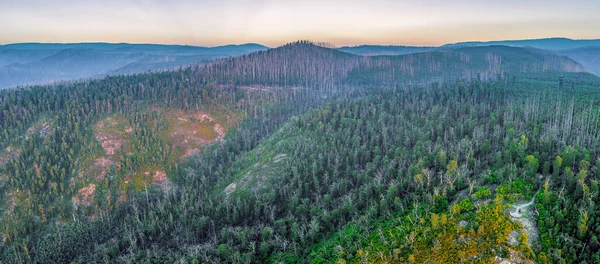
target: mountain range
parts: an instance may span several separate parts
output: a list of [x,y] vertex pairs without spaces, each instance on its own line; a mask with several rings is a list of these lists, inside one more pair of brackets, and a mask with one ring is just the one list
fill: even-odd
[[461,42],[439,46],[422,46],[418,47],[412,46],[391,46],[375,45],[345,46],[337,49],[342,51],[354,54],[368,56],[391,55],[400,55],[432,51],[440,51],[449,50],[472,47],[493,46],[527,47],[550,51],[570,58],[583,65],[586,70],[600,76],[600,39],[578,40],[563,38],[545,38],[543,39],[509,40],[499,41],[477,41]]
[[80,43],[70,44],[28,43],[0,45],[0,88],[24,85],[49,83],[57,81],[113,75],[138,73],[149,71],[171,69],[188,64],[210,61],[221,58],[236,56],[267,49],[267,47],[257,44],[229,45],[209,48],[205,47],[173,45],[139,44]]
[[[55,44],[49,43],[20,43],[16,44],[0,45],[0,89],[24,85],[41,84],[112,75],[132,74],[152,71],[173,69],[178,67],[248,54],[269,49],[268,47],[258,44],[230,45],[215,47],[184,46],[180,45],[88,43]],[[372,57],[362,61],[376,61],[381,64],[383,60],[390,60],[391,56],[402,56],[419,53],[432,55],[468,53],[474,51],[499,52],[502,46],[537,50],[538,55],[545,53],[568,57],[581,65],[583,70],[600,75],[600,40],[576,40],[564,38],[548,38],[546,39],[516,40],[481,42],[462,42],[434,47],[368,45],[339,47],[335,50],[341,53]],[[417,58],[408,56],[391,59],[409,60]],[[504,49],[504,52],[514,53],[517,49]],[[484,46],[491,48],[478,50],[474,48]],[[362,65],[359,69],[366,70]]]
[[[479,263],[597,263],[600,259],[598,195],[599,150],[600,80],[573,59],[549,50],[501,45],[453,47],[398,55],[360,56],[303,40],[278,47],[193,65],[172,70],[83,80],[61,85],[0,90],[0,252],[0,263],[456,263],[457,259]],[[37,60],[53,62],[68,57],[81,60],[85,54],[105,54],[98,64],[119,65],[122,58],[111,51],[112,45],[80,49],[75,45]],[[40,56],[40,49],[27,48],[30,57]],[[72,69],[92,74],[99,68]],[[166,47],[147,47],[150,51]]]

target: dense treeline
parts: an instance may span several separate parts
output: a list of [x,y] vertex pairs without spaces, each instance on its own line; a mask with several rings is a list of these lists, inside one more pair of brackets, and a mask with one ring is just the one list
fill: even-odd
[[427,83],[465,79],[478,78],[487,80],[496,79],[498,75],[554,71],[559,72],[583,72],[583,68],[573,60],[540,50],[500,46],[452,49],[395,56],[386,56],[364,57],[318,46],[308,41],[300,41],[274,49],[197,66],[197,70],[209,81],[220,82],[234,81],[239,84],[248,85],[266,85],[316,87],[333,89],[337,86],[346,84],[365,85],[405,83]]
[[[548,192],[560,192],[559,183],[550,177],[559,170],[552,165],[558,155],[567,157],[567,164],[579,173],[578,159],[567,154],[572,148],[594,157],[598,142],[598,113],[593,105],[573,103],[576,99],[535,95],[525,98],[517,98],[503,92],[506,81],[484,82],[475,80],[469,83],[401,89],[388,89],[354,93],[363,99],[343,99],[324,108],[294,118],[261,144],[259,140],[271,133],[292,114],[302,112],[295,104],[287,104],[267,110],[229,135],[226,141],[204,150],[197,160],[175,169],[170,173],[178,187],[162,195],[158,192],[142,193],[127,206],[104,218],[50,227],[45,236],[32,246],[33,260],[44,262],[76,260],[82,262],[173,261],[224,262],[275,261],[294,262],[303,260],[328,261],[365,254],[360,243],[345,247],[348,255],[341,255],[318,245],[337,231],[357,222],[363,234],[376,231],[374,223],[398,214],[417,212],[419,216],[429,219],[432,214],[449,214],[453,202],[475,193],[481,187],[506,195],[501,201],[508,203],[533,195],[540,182],[538,174],[549,181]],[[399,247],[397,261],[409,261],[416,247],[423,247],[424,241]],[[532,259],[558,261],[534,246],[534,253],[527,253]],[[594,230],[585,230],[592,234],[582,247],[597,248],[592,239]],[[594,259],[595,255],[567,255],[567,259]],[[16,258],[12,249],[3,251],[16,259],[28,260],[21,251]],[[472,210],[467,201],[458,203],[462,212]],[[596,211],[585,212],[589,219],[595,219]],[[74,243],[72,239],[60,240],[57,236],[71,237],[82,242]],[[595,176],[588,176],[583,183],[595,181]],[[578,181],[575,177],[566,177],[565,181]],[[540,227],[542,246],[545,231]],[[589,166],[595,167],[597,162],[591,159]],[[557,104],[541,104],[552,100]],[[415,212],[415,205],[423,205]],[[510,247],[502,243],[494,246]],[[573,233],[562,233],[569,238]]]
[[[205,83],[190,69],[171,72],[121,77],[114,77],[67,86],[43,87],[3,91],[0,96],[2,132],[0,144],[2,151],[15,156],[0,164],[0,170],[3,206],[2,217],[3,241],[35,254],[36,250],[30,250],[42,228],[52,221],[68,222],[82,215],[95,215],[110,214],[120,199],[118,179],[131,174],[138,168],[160,165],[170,171],[175,169],[175,164],[167,162],[169,149],[159,136],[164,132],[163,118],[147,111],[150,105],[158,104],[162,107],[186,110],[199,109],[205,111],[240,111],[252,115],[265,114],[265,107],[292,95],[284,91],[276,94],[262,91],[248,91],[228,86],[217,86]],[[85,157],[92,157],[101,149],[92,132],[97,121],[114,114],[125,116],[132,129],[132,151],[136,154],[120,158],[119,164],[124,166],[110,172],[111,176],[97,186],[96,195],[106,194],[108,198],[96,198],[90,209],[74,207],[72,200],[78,189],[76,179],[80,175]],[[304,91],[295,91],[296,96],[301,98]]]
[[[432,53],[394,58],[376,57],[369,60],[301,42],[273,50],[172,72],[115,77],[55,87],[38,87],[0,92],[0,144],[5,165],[0,163],[3,241],[0,247],[0,259],[17,263],[178,262],[207,263],[376,261],[421,262],[445,262],[439,246],[464,261],[484,261],[513,254],[541,262],[598,261],[598,241],[597,176],[600,118],[597,101],[597,80],[588,76],[565,74],[560,80],[548,73],[536,74],[534,79],[525,79],[522,71],[512,71],[523,61],[505,58],[524,56],[519,49],[494,55],[499,47],[470,53]],[[168,128],[167,120],[154,107],[240,114],[247,118],[229,130],[223,141],[207,146],[189,160],[172,160],[172,149],[163,138]],[[128,131],[129,143],[103,178],[95,183],[88,206],[73,198],[87,185],[80,181],[85,163],[97,156],[104,146],[93,133],[102,119],[116,117]],[[507,205],[530,199],[540,189],[535,198],[540,240],[521,235],[515,244],[507,236],[524,228],[507,215]],[[144,182],[125,183],[143,169],[158,167],[164,170],[173,186],[166,188]],[[553,61],[557,58],[543,54],[538,65],[523,71],[578,70],[574,65]],[[468,76],[468,80],[410,86],[405,83],[449,79]],[[434,74],[448,69],[447,75]]]

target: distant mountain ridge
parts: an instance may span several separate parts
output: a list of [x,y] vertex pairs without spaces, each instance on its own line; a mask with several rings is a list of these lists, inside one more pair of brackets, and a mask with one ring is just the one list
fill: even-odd
[[472,47],[430,51],[403,55],[361,56],[318,46],[306,41],[300,41],[277,48],[238,57],[220,60],[207,64],[199,65],[195,68],[210,82],[224,83],[235,82],[242,85],[264,85],[333,88],[338,85],[355,84],[383,84],[409,82],[416,83],[450,80],[460,78],[472,78],[478,76],[483,79],[492,79],[499,75],[547,72],[581,72],[585,69],[572,59],[547,51],[537,49],[502,46]]
[[586,70],[600,76],[600,39],[584,39],[580,40],[565,38],[545,38],[541,39],[510,40],[492,41],[472,41],[447,44],[437,47],[433,46],[427,47],[400,46],[386,45],[365,45],[349,47],[345,46],[337,49],[342,51],[358,55],[370,56],[391,55],[400,55],[432,51],[436,51],[450,50],[460,48],[474,47],[493,46],[528,47],[551,51],[561,55],[569,57],[584,66]]
[[559,54],[569,57],[580,63],[580,64],[586,68],[586,70],[600,77],[600,46],[592,46],[590,47],[584,47],[575,49],[560,51]]
[[443,45],[444,48],[455,47],[481,46],[500,45],[520,47],[531,47],[555,51],[587,47],[592,46],[600,46],[600,39],[589,39],[577,40],[566,38],[545,38],[541,39],[512,40],[492,41],[479,41],[461,42]]
[[237,56],[267,49],[267,47],[254,43],[213,47],[185,46],[179,45],[108,43],[19,43],[15,44],[0,45],[0,89],[19,85],[38,84],[51,82],[109,75],[138,73],[155,70],[164,70],[225,57]]
[[359,46],[345,46],[338,48],[338,50],[358,55],[370,56],[381,55],[401,55],[422,52],[428,51],[436,49],[436,47],[418,46],[411,46],[381,45],[361,45]]
[[[130,74],[161,70],[168,70],[183,66],[213,61],[219,59],[244,55],[261,51],[267,51],[268,47],[254,43],[208,47],[177,45],[110,43],[23,43],[0,45],[0,89],[22,85],[53,83],[57,81],[100,77],[109,75]],[[578,40],[563,38],[548,38],[544,39],[513,40],[481,42],[477,41],[462,42],[435,47],[376,45],[347,46],[331,49],[344,54],[373,57],[384,56],[399,56],[424,53],[430,55],[405,57],[408,60],[427,59],[426,56],[437,56],[441,53],[454,54],[466,48],[497,46],[506,46],[522,48],[533,48],[568,57],[582,65],[585,70],[600,76],[600,39]],[[351,60],[364,62],[353,62],[349,65],[363,65],[353,69],[352,77],[359,71],[373,70],[373,63],[398,63],[399,58],[376,59],[355,58]],[[404,61],[404,65],[412,64],[413,72],[423,72],[424,63],[420,64],[415,61]],[[343,77],[334,71],[331,76],[318,76],[326,82]],[[467,67],[464,61],[462,65],[450,64],[444,66],[457,71],[459,67]],[[307,62],[303,67],[317,67],[318,62]],[[226,60],[217,63],[221,65],[231,63]],[[439,74],[449,75],[449,72],[439,70]],[[299,69],[294,75],[309,69]],[[397,70],[392,70],[394,76],[399,76]],[[285,80],[279,77],[271,76],[272,79]],[[469,69],[465,69],[462,75],[466,76]],[[220,72],[231,72],[235,69],[228,69]],[[276,51],[268,54],[280,56]],[[303,61],[302,57],[296,57],[295,60]],[[264,64],[263,69],[273,66]],[[505,67],[516,67],[506,63]],[[253,55],[244,59],[257,58]],[[395,65],[401,69],[407,66]],[[285,69],[280,74],[288,74]],[[342,74],[345,78],[349,71]],[[310,82],[305,77],[305,84]],[[553,56],[546,54],[547,59]],[[431,77],[443,78],[439,75]],[[578,68],[571,65],[571,69]],[[523,67],[536,67],[531,65]],[[497,52],[501,48],[495,48]]]
[[181,51],[188,50],[223,50],[235,48],[236,49],[267,49],[268,47],[257,43],[233,44],[210,47],[187,45],[154,44],[141,44],[119,43],[97,42],[67,43],[46,43],[30,42],[28,43],[17,43],[0,45],[0,50],[10,49],[15,50],[43,50],[82,49],[109,50],[116,50],[130,48],[134,48],[138,51],[143,50],[150,50],[154,51],[161,50],[177,50]]

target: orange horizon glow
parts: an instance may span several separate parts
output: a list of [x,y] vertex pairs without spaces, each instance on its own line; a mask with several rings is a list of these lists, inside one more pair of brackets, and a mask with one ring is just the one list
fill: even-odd
[[30,42],[72,43],[76,42],[153,43],[204,46],[215,46],[231,44],[257,43],[273,47],[301,39],[332,43],[337,46],[350,46],[367,44],[421,46],[434,46],[465,41],[483,41],[561,37],[577,39],[591,39],[600,38],[600,6],[596,1],[578,0],[568,2],[551,0],[515,1],[475,1],[457,0],[453,1],[433,0],[412,1],[372,0],[368,2],[352,0],[305,1],[237,0],[207,1],[179,0],[166,2],[161,0],[134,0],[126,1],[108,0],[101,2],[90,1],[58,0],[49,4],[42,0],[0,1],[0,44]]

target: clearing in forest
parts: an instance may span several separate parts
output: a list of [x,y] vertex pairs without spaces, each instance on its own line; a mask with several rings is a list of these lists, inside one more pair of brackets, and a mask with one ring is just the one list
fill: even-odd
[[13,147],[9,146],[2,152],[0,152],[0,167],[1,167],[7,163],[14,159],[20,155],[20,153],[12,148]]
[[[238,115],[231,113],[215,115],[200,111],[186,111],[162,108],[158,106],[152,106],[147,109],[154,117],[139,124],[133,124],[126,117],[119,115],[110,116],[98,122],[93,128],[93,135],[96,152],[84,156],[80,161],[78,176],[73,178],[71,185],[74,189],[73,202],[77,205],[86,207],[92,204],[95,190],[105,183],[105,178],[109,173],[121,188],[118,200],[122,202],[126,200],[128,191],[138,192],[154,186],[166,192],[172,187],[165,170],[167,164],[178,162],[197,153],[204,145],[223,139],[227,129],[239,121]],[[139,142],[151,142],[157,138],[161,139],[163,144],[158,144],[167,153],[167,157],[155,156],[142,158],[138,155],[155,155],[146,153],[133,153],[137,151],[145,152],[156,149],[154,144],[149,150],[144,149],[150,147]],[[130,156],[137,162],[137,168],[133,169],[129,167]],[[145,126],[145,130],[137,130]]]
[[102,182],[109,169],[117,165],[121,157],[123,152],[127,153],[131,151],[131,133],[133,129],[127,125],[127,120],[121,116],[111,116],[100,121],[94,126],[93,135],[97,142],[100,146],[101,150],[91,157],[87,157],[83,160],[79,175],[71,184],[74,185],[82,184],[84,182]]
[[[518,204],[513,204],[510,210],[510,215],[512,220],[519,223],[523,228],[522,232],[527,233],[528,240],[528,244],[531,248],[537,242],[539,237],[536,223],[534,221],[534,211],[533,206],[537,192],[530,201]],[[514,243],[518,240],[517,238],[521,233],[514,231],[511,235],[510,240]]]
[[129,126],[125,117],[118,115],[114,115],[99,121],[93,128],[93,136],[96,141],[94,142],[98,151],[92,155],[82,158],[77,176],[71,180],[71,186],[77,190],[72,198],[74,205],[87,207],[91,205],[97,185],[102,183],[107,173],[118,165],[123,153],[131,153],[131,136],[133,129]]
[[51,123],[47,118],[43,117],[38,121],[36,122],[27,130],[25,137],[28,138],[31,136],[36,135],[42,138],[43,138],[54,132],[54,128],[52,127]]
[[[171,146],[171,152],[176,158],[183,159],[192,156],[197,153],[203,145],[222,139],[225,135],[227,125],[224,125],[214,116],[204,112],[186,112],[178,110],[169,110],[164,112],[164,117],[168,124],[168,128],[162,135],[163,140]],[[226,120],[229,121],[229,115],[226,115]]]

